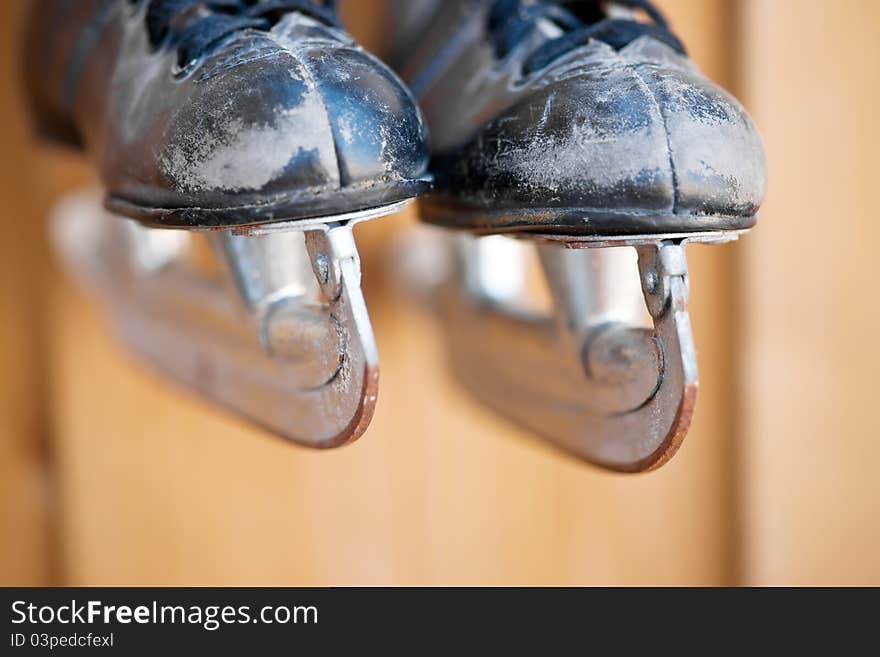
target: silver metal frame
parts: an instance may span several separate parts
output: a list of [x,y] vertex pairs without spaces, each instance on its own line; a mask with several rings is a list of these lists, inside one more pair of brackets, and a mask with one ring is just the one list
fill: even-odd
[[552,314],[524,310],[509,279],[522,280],[522,255],[510,250],[511,238],[495,236],[486,238],[458,235],[449,239],[452,266],[437,308],[443,321],[454,371],[469,392],[506,417],[582,459],[615,471],[632,472],[656,469],[674,455],[689,428],[696,402],[697,362],[687,305],[689,285],[684,247],[687,242],[719,243],[739,238],[737,232],[707,234],[581,238],[567,236],[517,235],[536,249],[553,302]]
[[360,261],[351,229],[359,222],[399,210],[402,204],[324,221],[210,232],[209,238],[228,273],[224,280],[214,280],[188,265],[185,257],[191,236],[188,232],[147,228],[104,212],[97,193],[85,193],[66,199],[58,209],[54,224],[57,247],[74,275],[101,296],[124,342],[165,374],[179,380],[197,392],[296,443],[315,448],[330,448],[351,442],[364,433],[374,412],[378,391],[378,354],[361,287]]
[[[458,232],[428,244],[425,258],[408,253],[405,278],[423,283],[443,321],[452,364],[459,379],[473,395],[508,418],[585,460],[616,471],[642,471],[658,467],[674,454],[688,430],[696,403],[697,363],[688,310],[689,279],[684,247],[687,242],[715,243],[737,239],[739,232],[590,238],[526,234],[480,238]],[[316,448],[335,447],[355,440],[368,428],[378,393],[378,354],[362,292],[360,263],[352,231],[356,223],[398,211],[404,204],[328,219],[208,232],[208,238],[226,274],[218,279],[196,269],[186,258],[192,236],[188,232],[147,228],[104,212],[96,192],[71,197],[61,204],[54,222],[57,246],[73,272],[103,298],[124,342],[157,368],[212,400],[297,443]],[[546,280],[553,308],[540,311],[523,299],[527,281],[527,256],[537,260]]]

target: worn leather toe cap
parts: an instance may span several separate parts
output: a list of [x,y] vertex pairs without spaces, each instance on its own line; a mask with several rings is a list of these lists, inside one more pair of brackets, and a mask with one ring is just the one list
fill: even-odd
[[[419,110],[406,88],[387,67],[339,33],[305,23],[316,34],[302,34],[303,21],[292,18],[267,33],[251,30],[241,33],[170,87],[173,91],[160,101],[166,108],[159,112],[152,101],[153,122],[138,121],[135,109],[130,120],[138,127],[149,125],[149,132],[129,141],[130,153],[119,149],[105,174],[112,199],[122,199],[126,212],[156,223],[221,225],[338,214],[381,205],[417,195],[425,187],[428,158],[426,130]],[[170,85],[153,83],[159,89]]]
[[[684,58],[666,60],[615,56],[604,65],[571,67],[492,120],[468,144],[436,161],[440,188],[460,202],[490,208],[551,208],[617,216],[624,222],[628,216],[662,216],[657,229],[676,230],[675,216],[690,218],[681,222],[681,230],[700,229],[700,217],[706,217],[705,228],[750,226],[765,194],[766,166],[760,136],[742,106],[730,95],[701,76]],[[726,217],[724,223],[712,223],[712,217]]]

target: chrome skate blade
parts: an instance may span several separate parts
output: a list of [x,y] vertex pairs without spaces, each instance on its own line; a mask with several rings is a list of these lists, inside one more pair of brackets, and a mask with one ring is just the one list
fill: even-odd
[[[503,236],[481,238],[459,233],[445,238],[451,252],[449,276],[434,296],[444,326],[454,373],[471,394],[502,415],[579,458],[614,471],[635,472],[655,469],[671,458],[688,432],[696,401],[697,363],[688,310],[688,273],[683,243],[705,236],[644,236],[589,240],[529,235],[526,241]],[[546,281],[552,307],[544,312],[524,308],[520,299],[527,257],[535,260]],[[705,239],[719,242],[717,234]]]
[[378,354],[361,287],[360,261],[352,232],[353,224],[382,214],[294,223],[260,232],[212,231],[207,235],[222,269],[212,275],[193,265],[191,252],[195,236],[185,231],[148,228],[105,212],[97,193],[83,193],[66,199],[59,206],[54,223],[56,244],[71,272],[102,299],[123,342],[163,373],[211,400],[293,442],[313,448],[331,448],[355,441],[366,430],[374,412],[378,389]]

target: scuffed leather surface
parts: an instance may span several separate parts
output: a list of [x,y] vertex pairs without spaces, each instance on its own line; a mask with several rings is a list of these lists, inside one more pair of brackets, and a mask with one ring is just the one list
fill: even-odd
[[294,12],[285,16],[269,31],[249,29],[238,32],[187,69],[176,71],[176,54],[171,47],[154,51],[148,40],[142,14],[144,6],[116,0],[111,16],[83,70],[69,110],[87,148],[98,165],[111,208],[153,224],[208,227],[329,215],[372,207],[415,196],[426,188],[427,149],[424,122],[407,89],[388,69],[341,32]]
[[420,102],[429,123],[435,155],[432,167],[437,177],[436,192],[426,205],[429,220],[488,232],[530,227],[578,232],[682,231],[745,228],[751,226],[765,194],[766,166],[760,137],[750,117],[734,98],[701,75],[692,62],[668,46],[650,37],[641,37],[620,51],[595,40],[530,76],[523,76],[520,63],[529,51],[549,37],[536,30],[507,60],[498,60],[485,31],[486,2],[451,1],[443,7],[422,39],[422,47],[411,57],[400,61],[405,80],[415,80]]

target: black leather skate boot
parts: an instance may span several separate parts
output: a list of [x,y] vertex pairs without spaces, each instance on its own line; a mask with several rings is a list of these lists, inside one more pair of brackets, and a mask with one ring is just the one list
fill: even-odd
[[34,0],[26,38],[26,85],[33,112],[43,133],[85,149],[97,165],[107,192],[106,205],[113,211],[152,224],[192,228],[228,226],[337,215],[385,206],[420,194],[428,185],[425,172],[428,158],[423,121],[408,91],[389,69],[354,43],[340,25],[333,0],[90,0]]
[[647,0],[557,2],[546,0],[407,0],[396,5],[399,49],[395,61],[426,115],[431,133],[436,191],[422,206],[428,221],[487,233],[522,230],[589,235],[627,235],[737,230],[752,227],[764,194],[766,173],[761,138],[738,101],[700,75],[664,19]]

